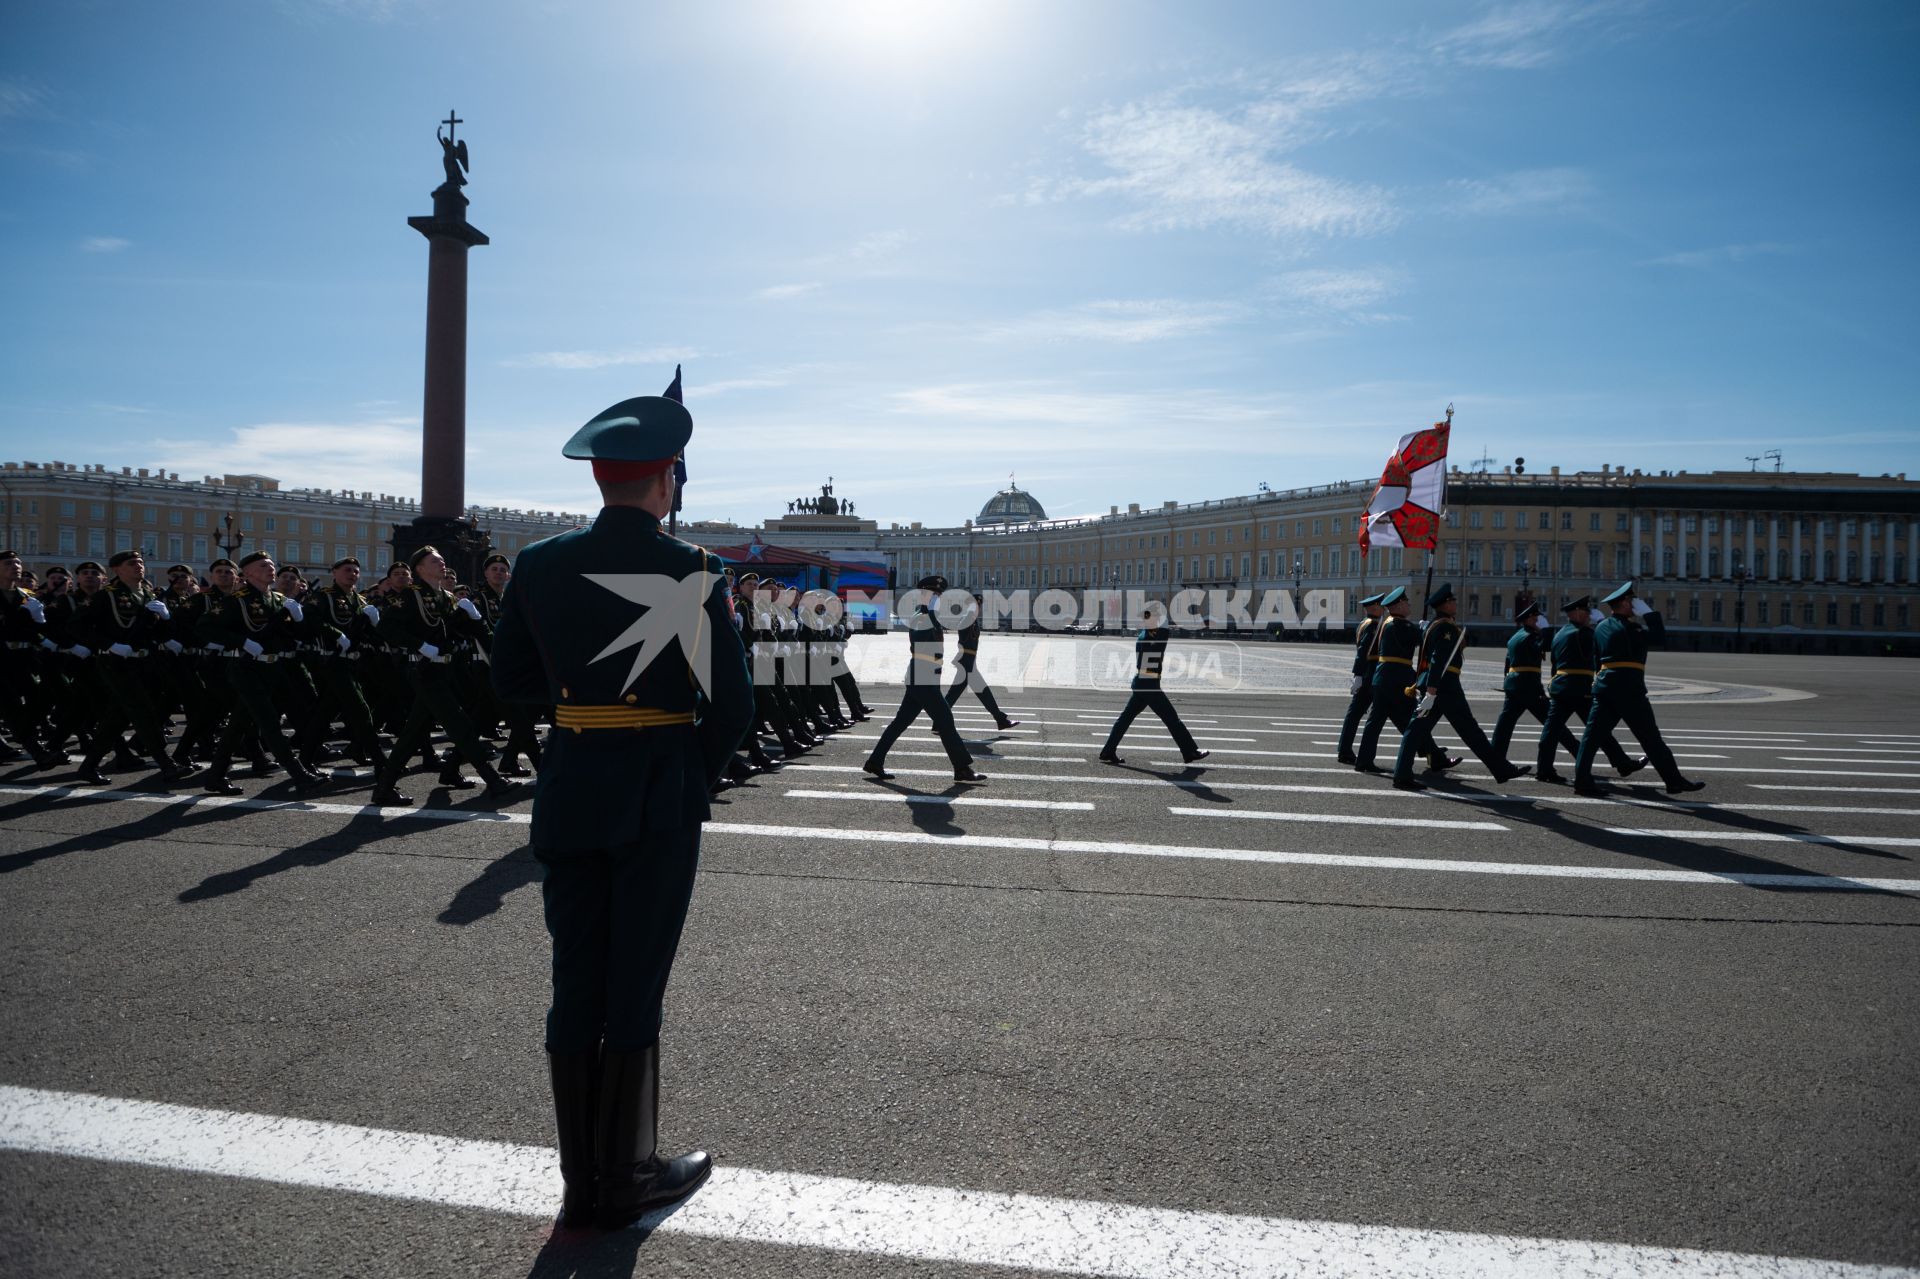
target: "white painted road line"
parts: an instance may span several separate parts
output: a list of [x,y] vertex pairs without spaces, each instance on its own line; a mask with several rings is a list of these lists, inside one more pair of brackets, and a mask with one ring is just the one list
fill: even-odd
[[1665,838],[1693,842],[1736,842],[1801,843],[1829,846],[1920,847],[1920,838],[1892,837],[1873,835],[1852,836],[1824,834],[1708,830],[1652,829],[1628,827],[1604,827],[1609,834]]
[[1798,762],[1824,764],[1840,764],[1865,765],[1881,767],[1898,766],[1910,766],[1920,762],[1908,759],[1866,758],[1833,758],[1825,756],[1811,756],[1783,755],[1776,758],[1783,762]]
[[[1811,1259],[1182,1211],[1089,1201],[720,1166],[706,1185],[676,1210],[646,1217],[634,1228],[739,1242],[1130,1279],[1189,1279],[1290,1274],[1333,1274],[1371,1279],[1415,1274],[1440,1279],[1587,1279],[1630,1274],[1676,1279],[1912,1279],[1920,1271]],[[18,1087],[0,1087],[0,1148],[454,1206],[530,1218],[550,1218],[560,1199],[557,1154],[546,1148]]]
[[428,807],[388,808],[365,805],[244,797],[218,797],[196,792],[182,794],[98,789],[84,786],[45,785],[39,786],[0,782],[0,793],[60,799],[93,799],[171,807],[203,809],[235,808],[268,811],[300,811],[349,816],[375,816],[453,822],[472,821],[523,825],[530,824],[530,814],[477,809],[448,809]]
[[767,838],[828,840],[843,846],[878,843],[1069,854],[1136,856],[1188,860],[1218,860],[1266,864],[1598,880],[1618,880],[1703,885],[1739,885],[1847,890],[1920,891],[1920,879],[1865,878],[1804,874],[1694,871],[1620,866],[1580,866],[1315,853],[1025,837],[808,827],[800,825],[708,822],[704,829],[710,834],[733,834]]
[[[1217,742],[1256,743],[1259,739],[1251,737],[1219,736],[1212,734],[1206,734],[1206,742]],[[1102,741],[1107,737],[1105,733],[1089,734],[1090,740]],[[1289,754],[1294,752],[1283,752],[1273,751],[1263,753],[1282,754]]]
[[1797,791],[1816,791],[1826,793],[1854,793],[1920,795],[1920,788],[1870,787],[1837,787],[1822,785],[1801,785],[1754,783],[1751,788],[1762,790]]
[[[1168,812],[1174,815],[1336,824],[1373,825],[1404,827],[1406,818],[1239,809],[1215,809],[1169,806]],[[1459,821],[1420,819],[1420,829],[1448,829],[1494,831],[1508,831],[1509,827],[1496,822]]]
[[877,793],[810,789],[793,789],[784,792],[784,797],[862,802],[905,803],[939,807],[968,806],[1079,811],[1094,811],[1094,803],[1084,801],[1057,801],[961,796],[952,797],[924,794]]

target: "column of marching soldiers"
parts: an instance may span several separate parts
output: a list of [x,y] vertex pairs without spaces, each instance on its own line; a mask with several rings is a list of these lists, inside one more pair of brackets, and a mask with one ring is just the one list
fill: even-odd
[[[114,784],[110,772],[149,772],[163,786],[194,782],[215,796],[241,793],[231,779],[238,762],[257,778],[282,771],[301,794],[341,780],[342,774],[320,767],[342,753],[368,771],[375,805],[398,808],[414,802],[399,786],[416,761],[443,787],[510,801],[542,756],[538,730],[552,710],[504,703],[492,693],[486,658],[512,567],[504,554],[486,558],[480,584],[460,584],[436,548],[424,547],[364,590],[358,558],[342,558],[314,583],[263,553],[211,562],[203,578],[183,564],[168,568],[164,587],[149,581],[143,555],[126,549],[99,563],[47,567],[41,580],[10,550],[0,555],[0,763],[31,757],[36,772],[70,768],[69,742],[80,752],[76,780],[91,787]],[[808,628],[766,591],[749,604],[760,578],[747,572],[730,595],[743,641],[773,668],[755,685],[756,723],[718,785],[726,788],[792,759],[872,715],[844,661],[849,630],[844,620],[827,629]],[[432,746],[436,726],[451,742],[442,752]],[[837,672],[810,683],[809,669]]]

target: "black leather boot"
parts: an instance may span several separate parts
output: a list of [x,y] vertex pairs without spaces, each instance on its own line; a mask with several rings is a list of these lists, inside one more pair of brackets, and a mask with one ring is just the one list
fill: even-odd
[[626,1054],[603,1049],[600,1059],[596,1160],[598,1175],[598,1224],[607,1229],[623,1228],[649,1212],[682,1199],[708,1179],[713,1163],[703,1150],[665,1160],[657,1153],[659,1057],[658,1045]]
[[230,764],[229,757],[217,754],[215,758],[202,778],[204,791],[209,794],[224,796],[236,796],[243,793],[241,788],[230,781],[228,775]]
[[573,1053],[549,1053],[550,1077],[555,1109],[560,1165],[565,1188],[556,1225],[564,1229],[590,1229],[594,1223],[598,1200],[595,1145],[598,1114],[596,1096],[600,1070],[597,1051]]
[[90,751],[83,761],[77,772],[79,780],[90,785],[107,786],[112,784],[111,779],[101,768],[101,756]]

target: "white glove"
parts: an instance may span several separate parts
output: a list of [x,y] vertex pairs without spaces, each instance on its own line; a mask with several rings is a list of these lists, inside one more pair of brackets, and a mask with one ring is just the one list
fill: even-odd
[[1550,625],[1549,619],[1543,615],[1537,615],[1535,621],[1536,628],[1543,630],[1548,629]]
[[1635,598],[1632,602],[1632,611],[1635,616],[1645,617],[1654,611],[1644,599]]
[[297,624],[304,621],[304,610],[302,605],[289,595],[284,600],[284,606],[287,612]]
[[243,642],[242,649],[249,655],[255,657],[261,656],[264,652],[264,648],[252,639],[248,639]]
[[132,657],[134,650],[128,645],[124,643],[114,643],[109,646],[108,652],[122,658]]
[[156,599],[148,602],[145,606],[146,610],[153,613],[162,620],[170,620],[170,610],[164,602]]
[[1358,692],[1362,686],[1362,677],[1356,674],[1351,677],[1349,688],[1350,694],[1354,694]]
[[170,639],[163,642],[162,647],[175,655],[179,655],[183,650],[183,645],[177,640]]
[[352,647],[352,640],[343,632],[337,634],[336,638],[337,646],[340,652],[345,653]]
[[40,600],[32,596],[27,596],[23,602],[23,606],[25,610],[36,624],[45,624],[44,606]]
[[456,607],[474,621],[481,621],[481,616],[476,606],[471,599],[463,598],[457,601]]
[[439,649],[435,645],[423,643],[418,650],[420,656],[430,659],[438,658],[441,654]]
[[91,657],[92,651],[83,645],[78,644],[74,644],[69,647],[68,651],[72,656],[83,659]]
[[43,636],[40,640],[40,645],[45,649],[49,651],[58,651],[58,646],[50,639]]
[[224,645],[216,642],[208,641],[205,646],[211,652],[219,653],[224,651]]
[[370,625],[378,626],[380,620],[380,612],[379,607],[369,604],[364,607],[362,615],[368,619]]

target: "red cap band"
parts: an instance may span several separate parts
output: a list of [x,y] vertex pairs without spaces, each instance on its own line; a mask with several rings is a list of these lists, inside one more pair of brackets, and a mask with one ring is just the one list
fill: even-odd
[[672,467],[675,458],[669,457],[648,461],[618,461],[606,459],[591,459],[592,472],[596,481],[602,483],[629,483],[647,479]]

